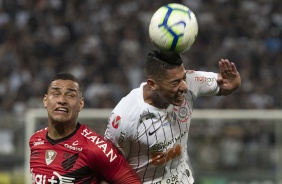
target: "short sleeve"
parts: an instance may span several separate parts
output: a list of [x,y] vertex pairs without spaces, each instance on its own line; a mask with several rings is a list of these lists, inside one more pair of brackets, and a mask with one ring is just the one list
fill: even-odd
[[203,96],[210,96],[215,95],[218,93],[219,89],[219,87],[217,83],[218,74],[216,73],[210,72],[196,71],[188,70],[186,73],[186,80],[188,87],[189,90],[193,92],[196,97]]

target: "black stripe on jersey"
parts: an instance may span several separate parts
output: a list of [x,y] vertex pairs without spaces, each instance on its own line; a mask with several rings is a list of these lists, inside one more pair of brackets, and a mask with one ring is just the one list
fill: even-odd
[[[164,128],[162,128],[163,130],[164,137],[164,141],[165,143],[167,139]],[[165,175],[165,171],[166,167],[164,167],[162,181],[164,179]],[[166,149],[167,152],[167,147],[165,147]],[[162,123],[163,125],[163,122]]]
[[[138,142],[139,147],[138,154],[138,161],[137,165],[138,165],[136,168],[135,173],[139,167],[140,163],[139,154],[140,156],[141,145],[139,141]],[[141,179],[142,182],[144,182],[144,177],[146,172],[149,165],[149,161],[147,163],[148,163],[145,170],[143,177]],[[141,126],[142,124],[145,128],[146,130],[146,125],[143,120],[143,119],[140,119]],[[137,137],[139,137],[139,126],[137,129]],[[149,154],[149,147],[147,147],[147,155],[150,155]],[[147,137],[147,146],[148,144],[148,135]],[[148,156],[148,161],[149,159],[149,157],[150,156]],[[141,116],[139,117],[141,118]],[[149,111],[148,112],[149,114]]]
[[[158,118],[161,122],[161,123],[160,127],[155,127],[153,118],[156,118],[155,114],[150,112],[148,108],[147,111],[148,112],[143,113],[140,116],[140,124],[139,126],[143,125],[145,129],[146,130],[147,130],[149,126],[153,126],[154,130],[151,132],[144,132],[146,133],[147,145],[147,164],[145,169],[144,174],[141,180],[146,176],[146,173],[150,164],[150,151],[149,138],[153,136],[155,136],[155,139],[158,140],[157,134],[155,132],[161,128],[163,129],[162,125],[163,123],[161,117],[161,116],[158,112]],[[144,122],[144,118],[145,116],[145,120],[151,119],[151,123],[149,124],[145,124]],[[139,151],[138,155],[140,154],[141,146],[139,142]],[[139,137],[139,131],[138,133],[139,128],[137,128],[137,137]],[[140,161],[138,158],[138,166],[140,165]],[[157,168],[156,166],[155,171]],[[137,170],[138,169],[134,170],[137,171]],[[154,180],[154,175],[153,178]],[[164,133],[164,130],[163,131]],[[156,135],[153,135],[154,134]],[[165,173],[165,170],[164,171]],[[155,175],[155,172],[154,173]]]
[[[162,128],[163,132],[164,137],[163,135],[164,141],[162,142],[167,142],[167,136],[166,136],[164,128]],[[166,169],[166,167],[163,167],[163,172],[162,177],[163,175],[162,179],[163,181],[165,173]],[[160,116],[160,118],[162,126],[164,122],[163,123]],[[167,147],[165,147],[166,149],[167,152]],[[165,115],[168,116],[168,114]],[[169,124],[170,124],[170,123],[169,122]],[[157,168],[156,167],[156,169],[157,169]]]
[[[179,128],[180,135],[182,135],[182,130],[180,124],[178,120],[176,120],[177,122],[177,124]],[[180,156],[177,160],[179,166],[180,162]],[[182,139],[180,137],[180,143],[182,146],[182,141],[181,143]],[[186,130],[187,128],[187,122],[186,124]],[[178,174],[178,171],[176,167],[177,172]],[[187,144],[187,143],[188,142],[184,143]],[[171,164],[172,164],[172,163],[171,162]]]
[[[151,114],[149,110],[146,112],[142,112],[144,113],[140,114],[140,118],[139,122],[140,124],[141,125],[137,126],[137,139],[138,137],[139,138],[139,128],[142,124],[145,128],[146,131],[146,125],[143,120],[145,119],[146,120],[151,119],[151,121],[154,116],[154,115],[152,112]],[[138,147],[139,145],[138,154],[138,161],[137,166],[135,172],[137,171],[140,165],[140,161],[139,157],[141,148],[141,143],[140,145],[139,139],[138,139]],[[147,155],[150,155],[149,154],[149,147],[147,147]],[[147,168],[149,164],[148,163],[147,165],[144,173],[146,173]],[[148,135],[147,137],[147,146],[148,144]],[[143,181],[144,176],[140,179]],[[148,160],[149,160],[149,156],[148,156]],[[149,163],[149,161],[147,162]]]
[[94,178],[93,173],[93,169],[92,171],[89,167],[85,166],[85,167],[80,168],[70,173],[68,173],[64,176],[70,177],[74,177],[76,178],[76,182],[73,183],[75,183],[79,182],[85,184],[91,184],[92,181],[93,183]]
[[[136,173],[140,165],[139,161],[141,160],[138,159],[137,167],[136,167],[135,171]],[[139,148],[138,153],[138,157],[139,159],[140,151],[141,147],[139,141],[138,142]],[[137,126],[137,139],[139,136],[139,132],[138,129],[139,131],[139,126]],[[142,119],[140,119],[140,123],[144,124]],[[140,117],[141,117],[141,116],[140,115]]]
[[[160,114],[158,112],[159,119],[161,123],[160,128],[161,126],[163,131],[164,137],[165,142],[166,142],[166,138],[165,133],[163,126],[164,121],[163,123],[162,118]],[[155,175],[156,171],[158,168],[159,167],[155,167],[155,171],[152,179],[153,181],[155,179]],[[158,138],[156,133],[155,132],[155,137],[157,142],[158,142]],[[165,171],[165,167],[164,166],[163,175],[164,176]],[[155,130],[155,127],[154,128]]]
[[[145,121],[146,120],[150,119],[155,131],[155,128],[153,122],[153,118],[155,118],[155,115],[148,110],[150,109],[147,109],[147,112],[142,113],[140,116],[140,121],[141,125],[139,126],[143,125],[145,129],[145,130],[147,130],[147,126],[146,125],[143,120],[144,120],[145,117]],[[147,131],[146,132],[147,144],[147,159],[148,159],[147,163],[148,163],[146,166],[143,177],[140,179],[144,182],[143,178],[145,177],[147,170],[148,167],[150,163],[149,145],[149,139],[148,141],[149,136],[147,135]],[[141,145],[139,141],[138,142],[139,145],[138,158],[140,153],[141,147]],[[137,137],[139,137],[139,131],[138,133],[139,127],[138,125],[137,130]],[[137,168],[138,168],[140,164],[140,159],[138,159],[138,164]],[[152,125],[151,124],[149,125],[148,126]],[[137,170],[136,168],[136,172]]]
[[[155,114],[150,112],[148,108],[147,111],[148,112],[145,112],[140,115],[140,118],[139,123],[142,124],[138,126],[137,129],[137,137],[139,137],[139,131],[138,133],[139,127],[139,126],[143,125],[145,129],[145,131],[147,128],[145,122],[144,124],[144,119],[146,120],[151,119],[151,121],[153,125],[154,126],[153,122],[153,118],[155,118]],[[143,177],[140,179],[144,182],[143,178],[145,177],[147,170],[148,167],[150,163],[149,144],[148,146],[149,142],[147,132],[148,131],[146,131],[147,145],[147,157],[148,161],[147,162],[148,164],[146,166]],[[141,147],[141,145],[139,141],[138,142],[139,147],[138,154],[138,158],[139,158]],[[139,168],[140,163],[140,159],[138,159],[137,167],[135,171],[137,171],[137,168]],[[154,127],[154,131],[156,131],[155,127]],[[151,125],[150,123],[149,127]]]
[[[169,123],[171,132],[171,138],[175,139],[174,138],[173,131],[172,132],[172,127],[171,123]],[[180,134],[181,136],[181,131],[179,123],[177,120],[177,117],[176,120],[179,126]],[[170,163],[171,166],[170,165],[170,169],[171,167],[173,163],[173,158]],[[170,171],[170,172],[172,176],[171,168]],[[168,114],[167,114],[168,116],[170,115]],[[181,142],[181,137],[180,140]],[[174,110],[173,111],[174,113]],[[177,170],[177,172],[178,172],[178,171]]]
[[78,158],[78,153],[77,153],[72,156],[68,158],[62,162],[62,166],[65,170],[69,170],[69,169],[73,168],[73,166]]
[[61,178],[62,179],[58,178],[54,180],[58,182],[56,183],[63,182],[60,180],[64,180],[64,177],[68,177],[75,178],[75,180],[70,182],[77,183],[90,184],[94,182],[92,181],[96,181],[94,176],[93,175],[93,169],[92,171],[89,167],[85,166],[85,167],[80,168],[72,172],[64,174],[65,175],[60,176]]

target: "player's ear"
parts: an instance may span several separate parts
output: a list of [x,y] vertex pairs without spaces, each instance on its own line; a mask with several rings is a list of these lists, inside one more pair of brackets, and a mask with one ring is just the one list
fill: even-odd
[[47,106],[47,94],[45,94],[43,98],[43,105],[45,109]]
[[84,98],[82,97],[80,101],[79,112],[81,111],[84,106]]
[[147,82],[148,86],[150,87],[152,91],[154,91],[158,90],[158,86],[155,80],[151,79],[148,79]]

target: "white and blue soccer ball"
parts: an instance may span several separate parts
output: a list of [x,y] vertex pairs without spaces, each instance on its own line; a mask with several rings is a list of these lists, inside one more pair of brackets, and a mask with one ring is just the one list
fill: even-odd
[[149,27],[149,36],[153,44],[158,48],[162,50],[169,51],[176,51],[174,52],[182,53],[186,51],[192,46],[195,41],[197,37],[198,31],[198,23],[195,15],[188,7],[181,4],[172,3],[163,6],[158,9],[153,15]]

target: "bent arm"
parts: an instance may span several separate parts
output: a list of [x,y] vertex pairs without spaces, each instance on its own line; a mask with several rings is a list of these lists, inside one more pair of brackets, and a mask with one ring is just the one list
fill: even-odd
[[226,59],[221,59],[219,62],[219,71],[218,78],[217,82],[220,89],[217,95],[223,95],[225,96],[230,94],[241,86],[241,78],[239,73],[236,68],[235,64]]
[[114,170],[116,170],[116,178],[114,182],[112,183],[119,184],[123,184],[127,183],[134,184],[139,184],[143,183],[141,182],[139,177],[131,167],[126,161],[125,159],[121,159],[123,160],[118,169],[117,171],[115,167]]
[[123,184],[128,183],[137,184],[141,184],[140,178],[139,177],[125,159],[119,152],[112,143],[108,140],[103,140],[105,144],[103,145],[104,151],[98,150],[94,153],[94,156],[92,162],[96,169],[100,174],[101,178],[103,181],[100,183],[107,182],[105,183],[116,184]]

